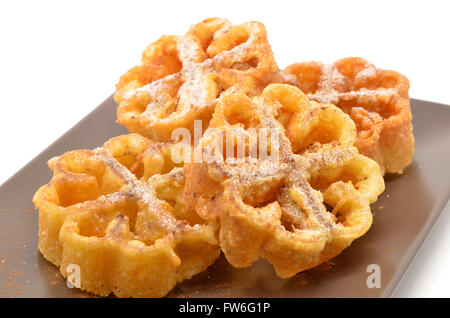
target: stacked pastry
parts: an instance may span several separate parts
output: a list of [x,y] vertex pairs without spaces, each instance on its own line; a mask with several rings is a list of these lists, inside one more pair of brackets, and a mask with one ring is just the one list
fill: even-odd
[[49,165],[54,174],[50,182],[39,189],[33,200],[39,212],[39,249],[45,258],[59,267],[63,276],[67,278],[71,264],[78,265],[81,272],[80,288],[101,295],[114,294],[119,297],[163,297],[178,283],[206,269],[223,253],[231,265],[238,268],[247,267],[260,258],[268,259],[280,277],[287,278],[331,259],[368,231],[372,223],[370,207],[384,189],[383,172],[401,172],[411,161],[414,148],[408,92],[408,80],[397,72],[380,70],[361,58],[347,58],[330,65],[313,62],[294,64],[280,72],[268,42],[264,25],[257,21],[234,25],[225,19],[212,18],[193,25],[184,36],[163,36],[145,49],[141,63],[121,77],[114,97],[118,105],[118,122],[128,128],[131,134],[114,137],[95,150],[75,150],[49,160]]

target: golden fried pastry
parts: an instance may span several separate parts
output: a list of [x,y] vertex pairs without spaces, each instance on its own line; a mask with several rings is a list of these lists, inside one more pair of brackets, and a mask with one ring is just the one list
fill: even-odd
[[68,277],[68,267],[72,264],[79,265],[81,289],[100,295],[114,294],[119,297],[161,297],[168,293],[176,284],[204,270],[218,258],[220,251],[216,234],[216,226],[201,219],[194,211],[187,209],[182,200],[185,179],[183,171],[167,154],[173,145],[156,143],[136,134],[113,137],[101,147],[93,150],[75,150],[49,160],[49,165],[54,173],[52,180],[36,192],[33,201],[39,212],[39,248],[44,257],[59,267],[63,276]]
[[[235,267],[247,267],[260,258],[266,258],[274,267],[277,274],[284,278],[290,277],[301,271],[314,267],[336,256],[370,228],[372,221],[370,206],[384,189],[384,183],[378,163],[360,154],[354,145],[356,137],[355,124],[343,111],[331,104],[320,104],[310,100],[297,88],[291,85],[273,84],[267,87],[259,97],[250,98],[241,92],[230,90],[221,96],[210,123],[198,146],[207,157],[202,163],[186,163],[184,167],[186,182],[184,194],[186,206],[208,220],[220,220],[220,245],[228,261]],[[244,138],[244,146],[237,146],[239,138]]]
[[192,26],[184,36],[164,36],[146,48],[142,58],[142,64],[133,68],[120,78],[114,98],[119,105],[117,113],[118,118],[117,122],[127,127],[130,132],[134,132],[157,141],[170,141],[172,131],[177,128],[193,129],[194,120],[201,120],[205,130],[212,115],[217,98],[222,91],[236,85],[244,92],[252,96],[260,93],[267,84],[283,81],[268,42],[264,25],[259,22],[247,22],[237,25],[231,25],[227,19],[211,18]]
[[379,69],[364,59],[351,57],[339,60],[330,65],[314,62],[299,63],[288,66],[283,72],[286,82],[297,86],[311,99],[324,103],[331,103],[339,107],[351,117],[356,124],[358,135],[355,143],[361,153],[377,161],[385,173],[402,173],[403,169],[411,163],[414,150],[414,137],[412,131],[410,104],[408,92],[409,88],[409,82],[407,78],[397,72]]

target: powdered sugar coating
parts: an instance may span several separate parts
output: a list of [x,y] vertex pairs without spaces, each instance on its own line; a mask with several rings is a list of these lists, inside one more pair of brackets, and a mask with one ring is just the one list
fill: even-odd
[[[247,22],[236,26],[223,19],[208,19],[191,27],[190,31],[183,36],[177,38],[176,45],[178,58],[182,66],[179,72],[154,81],[141,87],[128,89],[124,92],[120,91],[120,102],[118,110],[118,122],[125,125],[132,132],[137,132],[147,137],[161,141],[168,141],[172,130],[176,128],[190,128],[194,119],[208,120],[218,97],[222,91],[234,85],[251,94],[261,91],[266,84],[265,82],[282,81],[279,71],[267,40],[264,26],[258,22]],[[136,112],[134,107],[138,103],[140,110]],[[229,43],[234,43],[234,47],[229,47]]]
[[318,62],[306,62],[292,64],[282,71],[285,82],[296,86],[305,91],[309,98],[322,103],[333,103],[346,112],[357,125],[358,135],[356,145],[360,152],[377,161],[384,172],[401,173],[405,167],[411,163],[414,151],[414,138],[412,130],[410,103],[408,94],[409,82],[407,78],[398,72],[377,68],[372,64],[362,58],[350,57],[339,60],[332,64],[325,64]]

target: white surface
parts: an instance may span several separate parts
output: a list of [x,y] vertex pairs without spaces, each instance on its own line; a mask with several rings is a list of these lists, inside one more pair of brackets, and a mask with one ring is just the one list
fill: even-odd
[[[143,48],[162,34],[183,34],[189,25],[211,16],[221,16],[236,22],[259,20],[265,23],[279,66],[283,67],[296,61],[319,60],[330,62],[345,56],[362,56],[383,68],[396,70],[408,76],[411,83],[411,97],[450,104],[450,93],[448,75],[450,70],[449,11],[445,2],[379,1],[369,3],[361,1],[260,1],[173,1],[79,1],[70,3],[58,1],[5,1],[0,3],[0,49],[1,135],[0,184],[8,178],[110,95],[120,75],[139,61]],[[450,216],[447,210],[397,292],[397,296],[450,296],[449,282],[450,255],[448,249],[450,242]]]

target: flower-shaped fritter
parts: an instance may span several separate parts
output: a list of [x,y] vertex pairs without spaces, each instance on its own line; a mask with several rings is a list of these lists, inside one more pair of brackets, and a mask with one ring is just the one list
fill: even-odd
[[39,212],[39,248],[44,257],[59,267],[64,278],[69,275],[68,268],[72,263],[80,267],[80,288],[101,295],[114,294],[119,297],[161,297],[168,293],[176,284],[204,270],[218,258],[220,251],[216,235],[217,229],[213,223],[202,220],[194,211],[187,209],[182,199],[185,180],[183,170],[166,155],[173,144],[158,144],[138,135],[132,134],[112,138],[99,149],[72,151],[50,160],[49,164],[54,173],[52,180],[37,191],[33,200]]
[[377,161],[384,172],[393,173],[401,173],[405,167],[411,163],[414,150],[414,137],[412,131],[410,104],[408,92],[410,83],[406,77],[394,71],[379,69],[362,58],[344,58],[330,65],[314,62],[299,63],[288,66],[283,72],[286,82],[298,86],[311,99],[323,103],[331,103],[339,107],[350,116],[356,125],[358,133],[355,144],[361,153]]
[[[298,88],[288,85],[274,84],[268,86],[259,97],[250,98],[239,92],[226,92],[220,99],[210,124],[198,146],[208,158],[201,163],[185,163],[186,184],[184,195],[186,205],[204,218],[220,221],[220,245],[228,261],[235,267],[247,267],[260,258],[265,258],[272,263],[278,275],[285,278],[315,266],[336,256],[370,228],[372,221],[370,206],[384,189],[384,184],[378,163],[360,154],[354,144],[356,136],[355,124],[343,111],[331,104],[321,104],[309,100]],[[239,146],[239,138],[244,145]]]
[[192,26],[184,36],[164,36],[146,48],[142,58],[142,64],[133,68],[120,78],[114,98],[118,104],[118,123],[126,126],[130,131],[158,141],[170,141],[172,131],[177,128],[193,129],[194,120],[201,120],[206,128],[213,112],[216,101],[221,92],[236,84],[244,92],[250,95],[260,94],[264,87],[273,82],[281,82],[282,78],[268,42],[264,25],[259,22],[247,22],[237,25],[231,25],[227,19],[211,18]]

